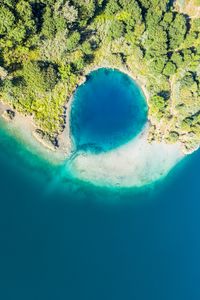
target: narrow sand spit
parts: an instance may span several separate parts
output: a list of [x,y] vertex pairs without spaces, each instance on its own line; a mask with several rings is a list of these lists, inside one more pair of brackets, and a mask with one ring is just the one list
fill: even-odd
[[142,133],[133,140],[126,144],[114,150],[101,154],[79,154],[72,162],[71,166],[75,175],[79,178],[86,181],[90,181],[97,185],[103,186],[122,186],[124,187],[135,186],[139,187],[153,182],[167,175],[174,165],[184,157],[183,153],[182,153],[180,144],[176,144],[170,145],[163,142],[160,143],[154,142],[150,144],[147,140],[148,130],[148,126],[146,126]]

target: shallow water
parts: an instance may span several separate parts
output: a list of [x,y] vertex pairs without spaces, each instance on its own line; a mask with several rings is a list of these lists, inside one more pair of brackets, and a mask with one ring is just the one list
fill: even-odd
[[171,169],[182,157],[182,153],[179,145],[167,145],[164,143],[153,142],[147,143],[149,126],[147,119],[147,102],[141,90],[134,80],[125,74],[116,70],[103,68],[90,73],[86,82],[78,87],[72,102],[71,115],[70,121],[72,136],[75,145],[73,153],[68,163],[68,168],[77,178],[94,183],[101,186],[118,186],[129,187],[135,186],[139,187],[150,183],[167,174]]
[[200,299],[200,288],[199,284],[200,272],[200,198],[199,193],[200,155],[199,151],[188,157],[176,166],[166,178],[154,184],[140,188],[113,188],[97,187],[74,178],[68,173],[66,165],[54,166],[36,155],[26,146],[22,144],[8,133],[5,128],[1,127],[0,134],[0,299],[5,300],[56,300],[99,300],[106,299],[123,300],[179,300]]
[[86,300],[114,299],[119,300],[123,299],[156,300],[199,299],[200,295],[199,279],[200,273],[200,204],[199,189],[200,151],[189,157],[175,168],[165,180],[144,189],[118,189],[98,188],[69,177],[63,177],[62,167],[54,167],[32,154],[2,130],[0,130],[0,192],[0,295],[3,300],[61,299]]

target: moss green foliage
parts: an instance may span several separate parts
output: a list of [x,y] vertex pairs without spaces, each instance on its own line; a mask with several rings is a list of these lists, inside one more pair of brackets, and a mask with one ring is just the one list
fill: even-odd
[[179,134],[178,133],[174,131],[170,131],[168,136],[166,138],[167,142],[172,143],[173,143],[177,142],[179,138]]
[[[97,66],[109,66],[127,70],[144,82],[149,95],[149,118],[155,129],[155,136],[161,133],[169,142],[182,141],[188,149],[200,140],[200,19],[191,18],[175,10],[173,6],[173,1],[163,0],[66,0],[1,0],[0,12],[0,97],[18,110],[33,115],[40,127],[50,134],[57,134],[62,130],[64,122],[63,116],[64,106],[84,74]],[[165,131],[163,124],[167,125]]]
[[165,113],[167,109],[168,101],[164,99],[164,97],[156,95],[154,96],[152,96],[149,101],[150,110],[150,114],[156,118],[158,120],[160,120],[163,116]]

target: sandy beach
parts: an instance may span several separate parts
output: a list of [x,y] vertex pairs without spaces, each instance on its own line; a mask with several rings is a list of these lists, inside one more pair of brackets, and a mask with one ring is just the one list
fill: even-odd
[[[135,186],[139,187],[153,182],[167,175],[172,168],[184,157],[180,144],[175,144],[171,145],[164,142],[155,142],[149,143],[148,138],[149,124],[147,124],[143,130],[138,136],[128,143],[114,150],[100,154],[79,153],[71,162],[70,166],[73,175],[84,181],[89,181],[100,186],[121,186],[126,187]],[[6,127],[12,135],[23,142],[29,150],[53,163],[59,164],[65,162],[72,151],[72,140],[70,136],[69,120],[72,97],[67,108],[67,115],[66,126],[60,137],[60,146],[56,151],[50,147],[34,133],[36,128],[32,117],[17,113],[14,119],[10,121],[5,120]],[[1,117],[5,110],[10,107],[1,103],[0,110]]]
[[[0,117],[6,122],[8,126],[10,131],[11,131],[20,138],[26,143],[33,146],[33,151],[37,150],[41,154],[46,157],[51,156],[51,160],[60,161],[65,160],[70,154],[73,150],[73,139],[70,133],[70,115],[71,105],[73,100],[73,96],[76,91],[73,91],[72,95],[65,105],[66,112],[65,123],[65,127],[62,133],[57,136],[59,147],[56,149],[49,143],[41,138],[36,132],[36,130],[38,127],[35,122],[33,116],[25,115],[22,114],[13,109],[12,107],[0,100]],[[148,103],[149,96],[148,92],[146,88],[144,80],[140,79],[129,71],[126,67],[122,68],[116,68],[121,72],[126,74],[134,80],[135,80],[142,90]],[[85,74],[78,83],[77,88],[86,81],[88,76],[90,72],[97,70],[101,68],[109,68],[115,70],[117,69],[107,63],[98,65],[88,69]],[[6,113],[8,109],[15,112],[15,117],[11,121]]]
[[9,106],[0,101],[0,118],[4,125],[6,130],[12,135],[19,140],[33,153],[41,156],[45,159],[53,163],[59,164],[63,162],[70,154],[72,149],[68,122],[63,132],[58,137],[59,142],[59,146],[56,150],[53,146],[53,144],[49,143],[41,138],[36,132],[37,127],[32,116],[26,115],[26,116],[20,113],[15,111],[15,116],[12,120],[7,117],[6,111],[9,109],[14,110]]
[[[120,186],[128,187],[131,186],[143,186],[159,179],[167,175],[172,168],[184,157],[180,143],[171,145],[164,142],[155,142],[149,143],[148,138],[149,126],[148,121],[142,132],[135,138],[126,144],[116,149],[100,154],[81,153],[75,156],[70,165],[72,169],[72,173],[80,179],[93,182],[97,185]],[[15,111],[15,117],[10,121],[6,116],[5,111],[11,108],[0,101],[0,114],[6,121],[8,129],[12,134],[23,142],[30,150],[54,163],[64,163],[73,151],[73,138],[70,133],[70,111],[73,98],[73,93],[70,99],[65,106],[66,110],[65,125],[64,131],[58,137],[59,147],[55,149],[52,145],[48,143],[36,134],[36,126],[32,116],[25,116]],[[125,69],[118,69],[122,72],[125,73],[135,80],[141,88],[148,103],[149,95],[145,85],[145,81],[136,77]],[[84,84],[87,75],[82,78],[78,85]],[[91,70],[88,70],[88,74],[96,69]]]

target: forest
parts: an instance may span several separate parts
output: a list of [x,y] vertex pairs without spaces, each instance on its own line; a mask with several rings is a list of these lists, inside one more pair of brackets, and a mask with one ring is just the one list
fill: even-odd
[[186,14],[179,12],[174,5],[174,1],[164,0],[61,0],[0,0],[0,100],[8,104],[19,112],[33,116],[38,127],[51,136],[56,136],[63,130],[65,121],[65,105],[84,76],[91,70],[97,67],[105,66],[127,70],[131,74],[144,82],[149,95],[148,103],[151,128],[149,140],[164,140],[173,143],[179,140],[188,152],[200,144],[200,18],[192,18]]

